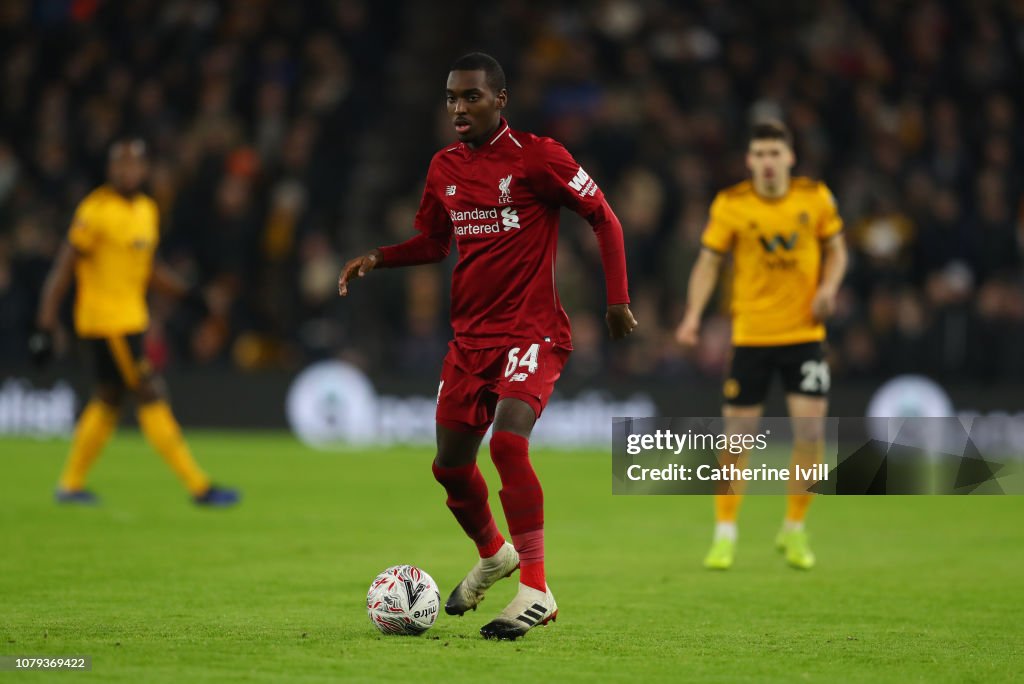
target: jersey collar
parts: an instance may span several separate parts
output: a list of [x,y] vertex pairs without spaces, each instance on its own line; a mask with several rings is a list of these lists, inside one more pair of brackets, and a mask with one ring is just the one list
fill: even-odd
[[476,148],[472,148],[464,142],[460,142],[459,145],[462,149],[464,154],[473,156],[490,153],[495,147],[499,147],[501,142],[511,136],[511,129],[506,119],[501,117],[496,131],[488,141]]
[[511,128],[503,116],[499,121],[498,131],[484,147],[492,147],[500,140],[509,134]]

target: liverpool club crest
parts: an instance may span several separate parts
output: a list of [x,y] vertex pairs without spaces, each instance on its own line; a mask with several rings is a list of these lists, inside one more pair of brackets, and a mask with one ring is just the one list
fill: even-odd
[[499,205],[512,204],[512,199],[510,193],[510,187],[512,180],[512,173],[507,176],[500,179],[498,183],[499,195],[498,201]]

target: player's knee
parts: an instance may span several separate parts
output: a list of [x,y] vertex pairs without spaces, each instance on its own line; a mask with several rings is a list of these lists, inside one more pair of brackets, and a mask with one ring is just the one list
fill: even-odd
[[436,456],[433,463],[436,468],[457,468],[474,463],[482,436],[468,433],[462,433],[441,428],[439,427],[439,431]]
[[439,454],[431,463],[431,467],[432,473],[436,481],[442,484],[445,482],[444,474],[446,469],[439,461]]
[[464,451],[439,450],[433,462],[434,473],[436,478],[439,469],[455,468],[469,465],[475,461],[475,453]]
[[533,427],[537,420],[537,416],[532,406],[521,399],[505,398],[498,402],[494,423],[494,431],[510,432],[529,440]]
[[819,442],[825,439],[826,414],[826,406],[819,400],[806,400],[791,406],[791,421],[794,440],[802,442]]
[[137,388],[135,393],[139,403],[142,404],[150,403],[158,400],[159,397],[152,387],[146,384],[140,384]]
[[793,428],[793,436],[794,442],[800,443],[815,444],[823,441],[825,437],[825,419],[816,417],[793,417],[791,421]]
[[724,418],[724,428],[728,434],[752,434],[756,432],[760,424],[761,419],[762,409],[760,405],[751,407],[745,406],[739,407],[727,405],[723,410]]
[[166,399],[166,389],[162,380],[158,377],[148,377],[141,380],[135,390],[137,398],[140,403],[148,403]]
[[806,429],[799,429],[794,431],[793,436],[794,443],[798,445],[815,445],[824,442],[824,429],[817,429],[810,428]]
[[95,398],[111,407],[116,409],[120,407],[123,402],[124,396],[124,391],[121,387],[111,384],[103,384],[96,387],[94,394]]

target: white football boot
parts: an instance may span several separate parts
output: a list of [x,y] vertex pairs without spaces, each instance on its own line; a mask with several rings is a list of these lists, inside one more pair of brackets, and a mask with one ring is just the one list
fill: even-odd
[[484,599],[485,592],[500,579],[510,576],[519,566],[519,557],[513,545],[506,541],[496,554],[487,558],[480,559],[461,582],[452,591],[445,604],[445,612],[450,615],[461,615],[470,610],[476,610],[477,605]]
[[517,595],[499,616],[480,629],[480,633],[486,639],[513,640],[525,635],[533,627],[546,625],[557,618],[558,608],[549,586],[544,593],[521,583]]

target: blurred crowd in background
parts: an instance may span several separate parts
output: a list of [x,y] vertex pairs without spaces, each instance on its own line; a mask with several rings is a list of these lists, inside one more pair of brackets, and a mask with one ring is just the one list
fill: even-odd
[[430,155],[455,137],[442,106],[447,66],[462,53],[479,48],[500,59],[509,77],[511,126],[560,139],[598,181],[624,224],[634,312],[642,325],[628,344],[611,346],[603,329],[604,296],[596,242],[585,223],[571,214],[562,222],[558,282],[573,324],[576,350],[567,372],[578,376],[627,375],[670,381],[721,374],[728,355],[728,321],[722,300],[712,308],[699,349],[684,351],[672,341],[710,202],[717,191],[745,178],[746,135],[752,120],[782,117],[796,133],[797,173],[826,181],[837,197],[853,259],[829,342],[834,377],[877,379],[899,372],[922,372],[949,379],[1009,382],[1024,380],[1024,204],[1024,131],[1021,125],[1024,63],[1024,2],[833,0],[779,3],[766,0],[478,2],[330,0],[303,2],[184,0],[6,0],[0,14],[0,365],[23,364],[39,290],[77,202],[103,179],[107,146],[117,135],[144,135],[154,155],[150,188],[162,211],[162,258],[207,291],[214,308],[206,315],[157,298],[147,348],[157,364],[294,369],[313,359],[341,355],[375,372],[436,373],[448,339],[447,291],[452,264],[374,273],[342,301],[335,293],[340,264],[368,248],[408,238]]

